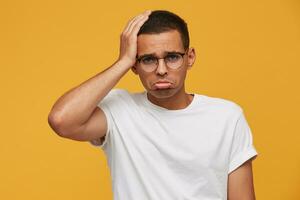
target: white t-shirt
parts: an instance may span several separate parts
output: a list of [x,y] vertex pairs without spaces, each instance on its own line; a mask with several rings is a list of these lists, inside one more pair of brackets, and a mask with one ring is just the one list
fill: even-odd
[[252,134],[244,115],[241,107],[232,101],[205,95],[195,94],[193,100],[186,108],[177,110],[169,110],[154,104],[147,98],[146,91],[135,93],[131,93],[124,89],[114,89],[110,91],[98,105],[104,112],[107,118],[108,128],[104,141],[96,140],[88,141],[93,145],[104,150],[107,160],[111,175],[114,200],[227,200],[227,184],[228,174],[252,157],[256,158],[257,152],[253,144]]

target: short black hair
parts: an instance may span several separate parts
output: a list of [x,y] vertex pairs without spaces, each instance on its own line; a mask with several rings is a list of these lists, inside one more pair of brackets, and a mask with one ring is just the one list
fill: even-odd
[[180,33],[182,42],[185,51],[189,48],[189,34],[187,24],[183,19],[174,13],[171,12],[166,10],[155,10],[150,13],[148,20],[141,26],[141,27],[137,35],[137,36],[141,34],[156,34],[166,32],[172,30],[176,30]]

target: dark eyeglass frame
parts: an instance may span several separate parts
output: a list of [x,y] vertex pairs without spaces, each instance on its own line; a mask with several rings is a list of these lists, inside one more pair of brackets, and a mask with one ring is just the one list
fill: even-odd
[[147,58],[150,57],[154,59],[156,59],[156,68],[153,69],[152,71],[153,71],[158,67],[159,61],[160,59],[164,59],[164,61],[167,67],[171,69],[175,70],[179,69],[182,65],[175,69],[169,67],[167,64],[166,60],[167,56],[174,55],[180,55],[183,60],[184,55],[187,54],[188,48],[184,53],[173,51],[175,52],[167,52],[167,54],[163,57],[157,57],[152,55],[148,55],[142,56],[138,58],[138,55],[136,59],[139,63],[140,63],[143,58]]

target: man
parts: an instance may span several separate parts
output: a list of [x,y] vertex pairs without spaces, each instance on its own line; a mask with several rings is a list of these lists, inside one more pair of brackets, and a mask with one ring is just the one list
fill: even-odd
[[[186,93],[184,83],[187,71],[191,68],[196,59],[195,48],[189,48],[189,38],[187,24],[177,15],[168,11],[158,10],[153,12],[146,11],[130,20],[121,35],[120,50],[119,58],[113,65],[66,93],[55,103],[49,115],[49,124],[59,136],[79,141],[88,141],[93,145],[104,150],[107,157],[112,179],[114,199],[127,200],[215,200],[219,199],[240,200],[255,200],[251,161],[258,156],[252,142],[252,135],[241,107],[232,101],[204,95]],[[113,88],[129,69],[138,75],[146,91],[137,93],[131,93],[124,89]]]

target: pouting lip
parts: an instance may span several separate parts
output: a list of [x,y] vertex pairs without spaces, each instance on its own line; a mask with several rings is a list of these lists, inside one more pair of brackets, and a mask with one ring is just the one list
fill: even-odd
[[169,81],[165,80],[160,80],[156,82],[155,81],[154,85],[158,83],[169,83],[173,84]]
[[161,89],[157,86],[156,85],[156,84],[163,83],[169,83],[170,85],[170,87],[168,87],[169,89],[173,87],[171,86],[173,83],[169,81],[165,80],[160,80],[158,81],[153,84],[154,90],[159,90]]

